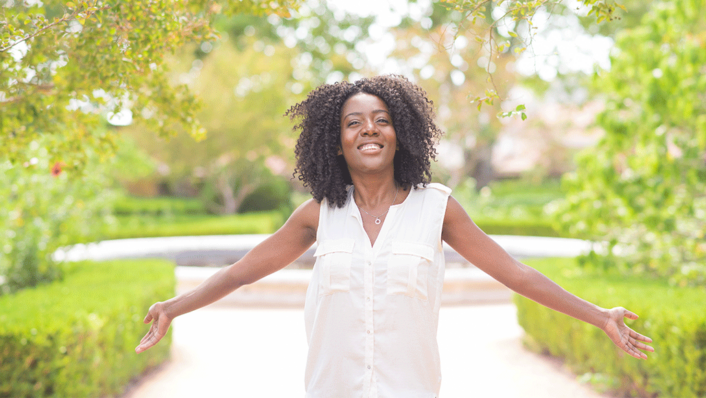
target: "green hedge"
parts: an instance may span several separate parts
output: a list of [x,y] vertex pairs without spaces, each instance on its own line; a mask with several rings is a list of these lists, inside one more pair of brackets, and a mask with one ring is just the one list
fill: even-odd
[[516,220],[494,219],[475,218],[473,219],[477,226],[487,234],[502,235],[537,236],[552,237],[571,237],[555,229],[550,222],[533,220]]
[[181,236],[240,234],[263,234],[272,233],[282,226],[285,220],[283,213],[276,211],[240,214],[221,216],[202,216],[150,217],[146,216],[118,217],[118,223],[105,228],[102,235],[104,239],[117,239],[147,237]]
[[593,382],[600,388],[615,390],[624,395],[646,397],[706,397],[706,288],[673,287],[662,281],[623,277],[615,275],[601,276],[579,268],[575,259],[545,259],[527,261],[528,265],[537,269],[569,291],[604,308],[622,306],[638,314],[641,319],[627,322],[631,328],[653,339],[654,353],[648,353],[648,360],[638,360],[625,354],[599,329],[547,308],[518,295],[514,299],[518,309],[518,320],[526,333],[526,345],[531,349],[563,358],[574,371],[583,375],[582,379]]
[[134,349],[149,328],[141,322],[150,305],[174,294],[175,284],[173,264],[162,260],[141,260],[139,261],[83,262],[66,265],[63,280],[0,297],[0,397],[106,397],[120,394],[129,382],[148,368],[156,366],[168,357],[171,339],[169,334],[159,345],[140,355],[135,354]]
[[113,205],[115,214],[122,215],[140,214],[145,215],[150,214],[154,215],[173,214],[208,214],[207,210],[203,204],[198,198],[162,197],[154,197],[150,198],[126,196],[117,199]]

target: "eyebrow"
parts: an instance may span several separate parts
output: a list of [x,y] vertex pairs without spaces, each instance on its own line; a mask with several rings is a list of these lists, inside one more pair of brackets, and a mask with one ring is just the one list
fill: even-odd
[[[343,120],[345,120],[347,117],[357,115],[362,115],[362,112],[353,112],[344,116]],[[373,114],[378,113],[387,113],[389,116],[389,112],[383,109],[379,109],[372,111]]]

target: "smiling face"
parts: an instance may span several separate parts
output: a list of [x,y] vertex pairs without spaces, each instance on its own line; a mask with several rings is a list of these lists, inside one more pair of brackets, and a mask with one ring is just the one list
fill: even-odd
[[392,124],[392,119],[387,106],[379,97],[365,93],[360,93],[352,96],[344,103],[341,113],[341,151],[338,153],[343,155],[352,176],[358,173],[366,174],[371,173],[390,172],[394,173],[393,162],[397,145],[395,129]]

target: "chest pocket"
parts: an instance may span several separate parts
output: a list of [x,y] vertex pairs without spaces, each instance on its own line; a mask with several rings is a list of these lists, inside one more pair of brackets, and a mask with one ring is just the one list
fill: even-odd
[[343,238],[345,239],[336,239],[319,242],[317,249],[314,255],[317,259],[316,264],[320,271],[319,286],[319,294],[323,295],[338,292],[350,291],[350,276],[352,256],[355,240],[353,239]]
[[418,298],[424,300],[428,300],[428,293],[427,284],[429,272],[434,259],[434,249],[428,245],[417,243],[401,241],[392,241],[392,251],[388,261],[387,274],[387,295],[402,294]]

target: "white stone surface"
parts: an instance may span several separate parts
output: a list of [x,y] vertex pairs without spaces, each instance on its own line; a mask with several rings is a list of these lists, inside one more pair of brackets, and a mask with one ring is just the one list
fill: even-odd
[[[175,319],[172,360],[131,389],[123,398],[262,397],[302,397],[304,393],[303,378],[307,347],[304,330],[303,311],[299,309],[249,309],[211,306]],[[563,369],[557,362],[524,350],[520,341],[523,332],[516,321],[516,312],[513,305],[493,305],[454,307],[442,307],[438,334],[443,376],[440,398],[545,398],[552,397],[599,398],[603,396],[578,383],[575,376]],[[140,355],[150,355],[148,350]]]
[[[58,249],[54,254],[54,258],[59,261],[77,261],[86,259],[97,260],[142,257],[159,257],[172,256],[178,253],[194,251],[217,250],[249,250],[271,235],[226,235],[192,236],[145,238],[109,240],[94,243],[80,244]],[[504,235],[490,235],[493,239],[512,255],[518,257],[573,257],[589,251],[591,247],[591,242],[576,239],[545,237],[535,237]],[[449,246],[445,244],[445,251],[454,251]]]

